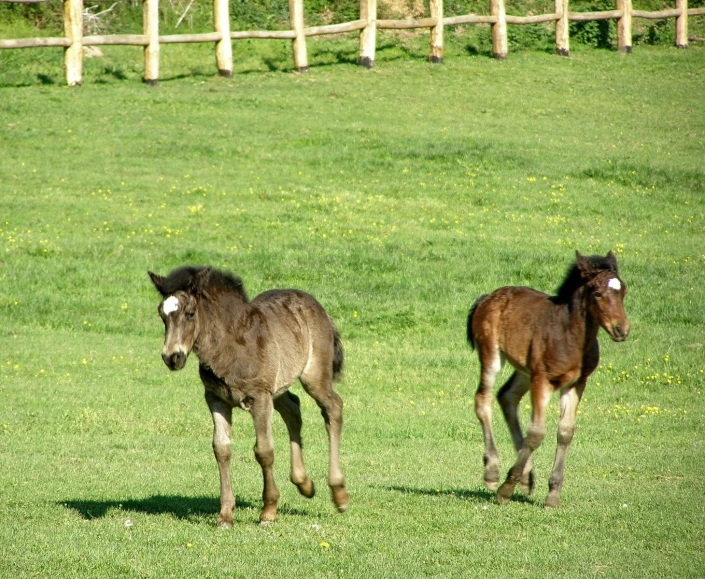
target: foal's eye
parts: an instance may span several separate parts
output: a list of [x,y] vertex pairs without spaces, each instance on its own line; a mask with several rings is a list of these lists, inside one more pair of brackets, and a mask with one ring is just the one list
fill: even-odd
[[195,311],[191,311],[187,313],[187,319],[192,320],[195,316]]
[[593,295],[597,298],[601,298],[602,297],[602,293],[599,291],[595,291]]

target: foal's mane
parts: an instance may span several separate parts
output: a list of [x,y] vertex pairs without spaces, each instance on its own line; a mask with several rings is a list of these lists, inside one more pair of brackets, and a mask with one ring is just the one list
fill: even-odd
[[[551,300],[557,304],[570,304],[573,294],[586,283],[576,262],[569,268],[563,281],[557,290],[555,295]],[[595,271],[606,271],[612,273],[617,277],[618,273],[614,263],[610,261],[607,257],[596,255],[583,257],[585,260],[589,261]]]
[[[213,294],[213,290],[218,291],[232,292],[237,294],[242,297],[243,301],[247,302],[248,298],[241,278],[229,272],[211,268],[204,290]],[[179,291],[187,291],[190,287],[193,278],[199,273],[207,268],[203,266],[183,266],[172,271],[164,280],[162,284],[161,289],[164,295],[169,295]]]

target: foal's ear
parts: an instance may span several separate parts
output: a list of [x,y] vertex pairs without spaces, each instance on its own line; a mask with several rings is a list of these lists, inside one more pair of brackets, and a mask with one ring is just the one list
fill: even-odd
[[203,291],[209,279],[212,269],[211,267],[206,267],[195,275],[190,282],[189,287],[194,294],[200,295]]
[[610,250],[607,255],[606,258],[611,267],[614,272],[614,273],[618,275],[618,268],[617,261],[616,257],[612,251]]
[[593,264],[590,260],[586,258],[576,249],[576,264],[578,269],[580,273],[583,278],[588,278],[592,277],[595,273],[595,269]]
[[161,276],[150,271],[147,272],[156,288],[160,293],[160,294],[165,295],[162,289],[165,278]]

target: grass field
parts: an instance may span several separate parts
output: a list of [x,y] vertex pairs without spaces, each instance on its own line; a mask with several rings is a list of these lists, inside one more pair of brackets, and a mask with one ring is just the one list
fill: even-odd
[[[106,47],[104,59],[88,60],[82,89],[62,87],[61,51],[1,53],[0,94],[0,577],[699,577],[705,573],[705,335],[705,110],[705,51],[642,47],[628,58],[603,50],[576,50],[568,60],[540,51],[518,51],[503,63],[456,48],[441,67],[425,64],[426,40],[410,38],[382,47],[374,72],[354,66],[355,40],[310,44],[312,71],[292,75],[288,44],[243,52],[233,79],[214,77],[210,47],[165,48],[160,86],[142,85],[140,51]],[[283,422],[274,420],[281,519],[274,525],[258,526],[262,477],[252,452],[254,429],[244,411],[234,415],[232,471],[237,503],[233,530],[217,530],[217,471],[211,450],[211,424],[193,358],[182,372],[170,374],[159,357],[164,333],[147,269],[164,274],[182,263],[213,264],[241,275],[251,296],[273,287],[297,287],[315,294],[336,320],[346,351],[345,378],[337,388],[346,403],[342,458],[352,501],[349,513],[337,515],[326,490],[327,443],[320,413],[302,391],[306,463],[320,493],[307,502],[288,481],[288,447]],[[559,284],[577,249],[586,254],[616,252],[629,291],[625,304],[633,327],[629,342],[616,345],[601,332],[602,364],[587,386],[568,460],[561,508],[546,512],[542,507],[555,445],[557,402],[552,403],[546,440],[535,456],[537,490],[502,507],[482,485],[482,436],[471,405],[480,368],[464,337],[467,310],[477,296],[502,285],[528,285],[550,292]],[[514,459],[510,439],[497,411],[495,422],[504,469]]]

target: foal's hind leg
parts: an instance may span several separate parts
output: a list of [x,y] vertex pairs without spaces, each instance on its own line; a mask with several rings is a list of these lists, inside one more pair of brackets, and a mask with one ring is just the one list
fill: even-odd
[[218,465],[220,480],[220,511],[217,524],[221,527],[233,527],[233,509],[235,505],[235,498],[232,492],[230,473],[231,443],[230,439],[232,410],[229,406],[206,390],[206,401],[211,412],[214,426],[213,439],[213,451]]
[[492,491],[497,490],[499,483],[499,457],[494,440],[492,426],[493,387],[496,377],[502,366],[502,361],[499,351],[495,348],[490,349],[480,349],[481,377],[479,386],[475,396],[475,413],[482,427],[485,450],[483,458],[484,466],[484,481],[487,488]]
[[343,421],[342,410],[343,403],[341,398],[332,388],[332,367],[331,370],[321,369],[317,376],[313,376],[308,372],[299,377],[307,393],[315,400],[321,411],[329,438],[329,467],[328,482],[332,495],[332,499],[339,512],[345,512],[349,506],[349,495],[346,490],[344,478],[340,463],[339,452]]
[[[515,371],[498,393],[497,397],[510,431],[517,454],[523,446],[524,438],[519,421],[518,412],[519,403],[530,387],[530,381],[528,376],[522,373]],[[528,495],[532,493],[534,485],[534,477],[531,457],[529,457],[523,471],[521,479],[519,483],[523,492]]]
[[291,452],[291,469],[290,478],[291,482],[295,484],[302,495],[308,498],[312,498],[315,493],[314,485],[310,478],[308,477],[303,460],[302,451],[301,430],[302,424],[299,399],[296,395],[287,391],[283,394],[274,400],[274,408],[282,417],[287,427],[290,440]]

